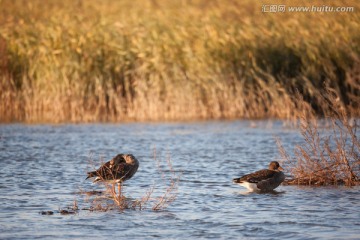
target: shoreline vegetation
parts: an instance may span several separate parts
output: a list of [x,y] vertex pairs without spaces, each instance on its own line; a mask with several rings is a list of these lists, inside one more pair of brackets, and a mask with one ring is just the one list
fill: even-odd
[[[317,118],[325,116],[331,109],[321,96],[330,88],[337,93],[337,103],[342,105],[351,116],[360,117],[360,2],[352,1],[355,12],[331,13],[320,12],[274,13],[263,13],[262,6],[268,1],[208,1],[204,0],[186,1],[141,0],[137,1],[54,0],[0,0],[0,122],[115,122],[138,121],[185,121],[211,119],[264,118],[297,119],[304,111],[294,96],[300,94]],[[318,6],[329,5],[343,6],[346,2],[315,1]],[[292,6],[311,4],[303,1],[291,1]],[[286,0],[283,4],[290,5]]]

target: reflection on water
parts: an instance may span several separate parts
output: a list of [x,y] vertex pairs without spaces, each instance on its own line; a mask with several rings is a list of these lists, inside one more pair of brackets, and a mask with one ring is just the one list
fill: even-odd
[[[116,237],[145,238],[182,238],[197,237],[204,238],[269,239],[274,238],[313,239],[319,238],[348,239],[358,239],[360,235],[359,212],[360,188],[332,187],[321,188],[288,186],[281,186],[271,193],[250,193],[236,184],[232,184],[232,179],[252,171],[266,168],[269,162],[278,157],[274,136],[280,136],[285,145],[291,146],[301,140],[295,130],[283,128],[281,123],[275,122],[270,126],[265,122],[258,122],[254,125],[247,121],[235,121],[233,122],[210,122],[182,124],[178,123],[160,124],[118,124],[62,125],[0,125],[0,132],[0,217],[0,239],[22,238],[29,239],[40,237],[52,239],[57,238],[67,239],[95,237],[105,239]],[[124,192],[127,197],[136,199],[141,198],[151,185],[161,187],[161,178],[158,174],[153,155],[154,147],[158,158],[165,159],[170,155],[175,170],[182,172],[176,201],[163,211],[155,212],[150,210],[138,211],[133,210],[100,212],[80,211],[75,215],[39,215],[40,211],[55,211],[72,204],[76,198],[80,208],[89,207],[86,196],[78,193],[84,191],[103,191],[102,186],[85,181],[86,173],[90,168],[89,158],[98,163],[102,160],[107,160],[121,152],[131,152],[140,160],[140,167],[135,176],[124,185]]]

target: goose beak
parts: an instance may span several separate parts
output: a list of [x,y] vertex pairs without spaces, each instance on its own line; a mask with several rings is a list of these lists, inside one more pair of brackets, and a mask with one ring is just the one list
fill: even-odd
[[279,165],[278,170],[283,171],[284,169],[280,166]]

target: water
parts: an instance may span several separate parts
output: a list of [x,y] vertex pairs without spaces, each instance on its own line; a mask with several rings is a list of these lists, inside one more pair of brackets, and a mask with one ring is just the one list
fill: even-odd
[[[151,238],[184,239],[188,238],[245,239],[275,239],[279,238],[300,239],[360,239],[360,188],[279,186],[274,193],[248,193],[240,186],[232,184],[232,178],[266,167],[270,161],[279,158],[275,137],[280,137],[287,149],[301,140],[296,130],[284,127],[281,122],[255,122],[256,126],[248,121],[222,121],[218,122],[150,124],[141,123],[131,124],[53,125],[0,125],[0,239],[56,239],[79,239],[88,238],[107,239],[115,237],[136,239]],[[89,181],[85,181],[86,172],[91,168],[91,161],[98,163],[109,159],[118,153],[132,152],[140,161],[140,168],[133,178],[124,184],[124,195],[130,199],[140,199],[151,186],[156,186],[154,196],[161,196],[165,183],[162,179],[154,159],[154,149],[156,149],[156,159],[160,161],[166,174],[166,159],[170,158],[176,174],[181,174],[176,200],[165,209],[153,212],[150,207],[142,211],[128,209],[123,211],[115,210],[105,212],[80,210],[76,215],[62,215],[57,211],[71,205],[76,199],[80,209],[89,207],[91,203],[81,191],[103,190],[103,186],[93,184]],[[54,215],[40,215],[40,211],[53,211]]]

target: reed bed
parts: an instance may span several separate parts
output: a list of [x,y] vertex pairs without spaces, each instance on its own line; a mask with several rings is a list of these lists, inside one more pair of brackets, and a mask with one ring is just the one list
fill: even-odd
[[319,116],[328,110],[318,97],[325,84],[335,89],[345,107],[359,115],[360,23],[360,3],[319,1],[315,3],[306,1],[282,1],[288,6],[333,5],[354,7],[354,11],[339,13],[304,12],[262,13],[263,4],[275,4],[265,1],[202,0],[190,1],[140,0],[136,1],[56,0],[0,0],[0,121],[50,122],[144,121],[249,118],[277,118],[290,119],[300,112],[293,97],[296,88]]

